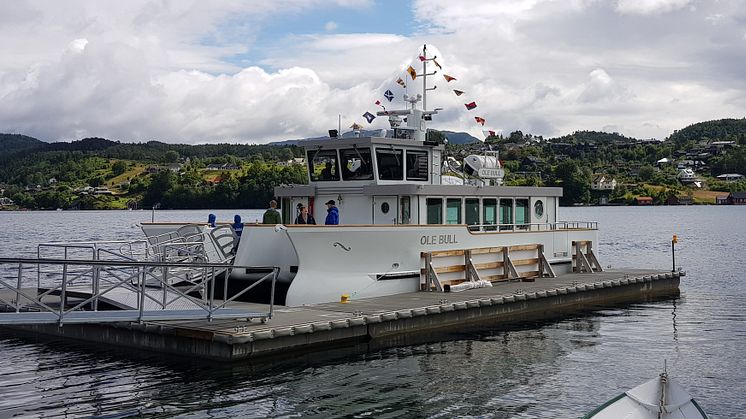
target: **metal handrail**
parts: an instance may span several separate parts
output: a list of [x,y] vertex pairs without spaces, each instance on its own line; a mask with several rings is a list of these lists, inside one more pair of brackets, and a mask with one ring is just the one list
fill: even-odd
[[594,230],[598,230],[598,222],[594,221],[559,221],[548,223],[522,223],[500,224],[474,224],[468,225],[468,230],[474,233],[483,232],[506,231],[554,231],[577,230],[585,230],[589,229]]
[[[63,324],[66,317],[90,304],[93,312],[98,312],[98,299],[117,288],[128,289],[137,299],[137,316],[131,320],[141,321],[152,314],[154,310],[145,310],[145,299],[151,300],[160,306],[160,311],[179,311],[172,308],[177,301],[184,300],[192,306],[188,318],[194,318],[199,311],[209,321],[227,309],[227,305],[267,280],[272,280],[269,311],[265,313],[248,312],[242,311],[234,316],[239,317],[259,318],[263,321],[271,319],[273,314],[275,285],[280,269],[274,266],[236,266],[231,263],[189,262],[165,262],[129,260],[114,261],[110,260],[74,260],[35,258],[0,258],[0,264],[18,264],[18,279],[16,285],[10,284],[0,277],[0,287],[15,293],[17,299],[9,303],[17,314],[23,309],[34,308],[53,315],[57,323]],[[62,282],[40,294],[30,294],[23,286],[23,266],[53,265],[62,267]],[[216,301],[214,292],[216,275],[225,271],[226,290],[231,270],[235,269],[266,269],[268,273],[250,285],[240,290],[229,298],[225,293],[223,299]],[[72,281],[79,279],[79,274],[71,278],[68,272],[68,267],[87,266],[86,272],[91,272],[91,294],[70,308],[66,308],[68,288]],[[180,269],[203,270],[204,274],[186,290],[179,289],[169,282],[169,269]],[[152,278],[162,289],[163,298],[159,301],[148,292],[148,282]],[[44,302],[41,298],[59,293],[60,301],[60,308],[55,308]],[[197,297],[190,294],[199,290],[203,296]],[[96,316],[92,315],[87,321],[96,323]],[[0,294],[0,302],[7,303]],[[81,321],[80,316],[76,316],[75,321]],[[21,296],[27,300],[22,303]],[[174,296],[169,299],[169,292]],[[0,321],[4,314],[0,313]]]

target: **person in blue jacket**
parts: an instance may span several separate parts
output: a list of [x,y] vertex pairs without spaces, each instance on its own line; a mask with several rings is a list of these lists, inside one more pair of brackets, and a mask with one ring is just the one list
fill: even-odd
[[339,211],[335,204],[336,204],[334,200],[330,200],[326,202],[327,208],[327,214],[325,222],[325,225],[339,225]]
[[231,225],[239,239],[240,239],[244,226],[240,215],[236,214],[235,216],[234,214],[234,223]]

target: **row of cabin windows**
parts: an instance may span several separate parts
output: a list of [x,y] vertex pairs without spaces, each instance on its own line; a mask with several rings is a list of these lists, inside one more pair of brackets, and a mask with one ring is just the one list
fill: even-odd
[[[310,180],[314,182],[320,181],[359,180],[372,180],[374,176],[370,148],[354,148],[347,149],[307,151],[307,157]],[[427,151],[396,149],[398,148],[375,148],[378,180],[403,180],[406,172],[406,180],[413,181],[427,181],[429,170]]]
[[[481,224],[485,225],[504,224],[526,224],[530,222],[529,199],[519,199],[475,198],[426,198],[427,224],[462,224],[473,225],[480,224],[480,200],[482,217]],[[513,212],[515,207],[515,220]],[[445,212],[443,210],[445,200]]]

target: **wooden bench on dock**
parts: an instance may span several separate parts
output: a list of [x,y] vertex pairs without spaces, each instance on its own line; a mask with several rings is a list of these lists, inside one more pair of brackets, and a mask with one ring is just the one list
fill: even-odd
[[582,273],[583,272],[602,272],[603,269],[593,251],[592,246],[592,241],[573,241],[572,244],[573,253],[572,258],[572,272]]
[[[553,278],[557,276],[544,255],[544,246],[540,244],[527,244],[510,246],[447,250],[443,250],[428,252],[420,252],[424,265],[421,269],[421,289],[429,291],[433,290],[442,291],[445,285],[451,286],[466,282],[473,282],[482,280],[493,282],[516,280],[531,281],[538,277],[546,277]],[[511,253],[519,253],[524,257],[519,259],[511,257]],[[531,270],[518,270],[517,267],[526,267]]]

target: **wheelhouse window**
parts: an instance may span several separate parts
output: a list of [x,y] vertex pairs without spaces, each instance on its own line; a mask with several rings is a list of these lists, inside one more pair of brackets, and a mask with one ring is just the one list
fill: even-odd
[[369,148],[354,148],[350,149],[341,149],[339,152],[340,156],[342,176],[343,180],[369,180],[373,179],[373,172],[371,156],[371,152]]
[[308,167],[311,181],[336,181],[340,180],[338,165],[337,150],[317,150],[315,151],[308,151],[307,155]]
[[479,198],[465,198],[465,221],[467,225],[474,225],[479,224]]
[[418,181],[428,181],[428,155],[427,151],[406,150],[406,160],[407,180]]
[[378,148],[376,150],[376,155],[378,167],[378,178],[381,180],[403,180],[403,151],[400,149]]
[[427,220],[427,224],[442,224],[442,218],[443,200],[440,198],[426,198]]
[[459,198],[448,198],[446,204],[446,224],[461,224],[461,204],[462,200]]
[[483,201],[483,223],[488,226],[485,227],[485,231],[491,231],[495,230],[494,224],[497,224],[497,199],[493,198],[484,198]]

